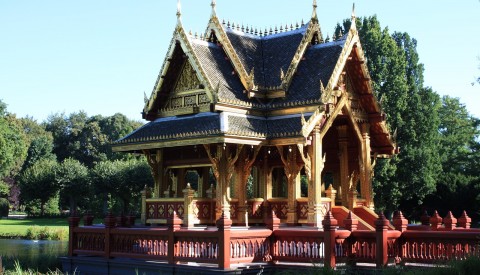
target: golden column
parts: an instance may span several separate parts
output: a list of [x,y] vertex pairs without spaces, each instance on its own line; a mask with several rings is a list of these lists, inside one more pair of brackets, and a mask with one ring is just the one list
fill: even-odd
[[366,200],[366,206],[373,209],[372,183],[372,170],[371,157],[370,134],[370,130],[369,132],[370,124],[366,123],[361,124],[362,140],[362,163],[363,167],[360,167],[362,175],[360,178],[361,182],[361,197]]
[[337,126],[339,147],[340,171],[340,185],[341,189],[340,192],[342,204],[343,206],[347,206],[348,204],[349,180],[348,152],[348,144],[347,129],[348,129],[347,125]]
[[[323,220],[321,199],[322,177],[321,177],[324,166],[325,159],[322,156],[322,138],[320,134],[319,126],[316,126],[312,133],[312,146],[309,146],[308,151],[309,158],[311,162],[310,169],[310,176],[308,190],[308,223],[313,226],[317,228],[322,228],[322,220]],[[308,169],[306,169],[307,173],[308,178]]]

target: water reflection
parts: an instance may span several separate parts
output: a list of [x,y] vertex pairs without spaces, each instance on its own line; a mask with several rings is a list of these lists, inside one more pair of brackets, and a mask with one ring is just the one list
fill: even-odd
[[34,240],[0,239],[0,255],[10,257],[8,256],[23,257],[33,258],[42,255],[54,255],[63,256],[67,254],[68,246],[68,241],[49,241],[45,240],[35,241]]

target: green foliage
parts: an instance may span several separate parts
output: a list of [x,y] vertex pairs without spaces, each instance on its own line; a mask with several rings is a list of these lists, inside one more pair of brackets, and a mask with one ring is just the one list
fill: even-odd
[[57,228],[49,227],[31,226],[27,228],[26,233],[25,235],[26,239],[33,240],[68,240],[68,233],[66,229],[62,228]]
[[5,270],[3,274],[8,275],[26,275],[37,274],[58,275],[63,274],[60,269],[62,268],[61,263],[58,257],[66,255],[66,251],[48,251],[45,253],[43,253],[35,257],[27,256],[2,256],[3,264]]
[[0,198],[4,198],[8,197],[8,196],[10,192],[10,188],[7,183],[6,183],[2,180],[0,178]]
[[27,152],[27,156],[25,161],[23,165],[23,171],[27,168],[32,166],[36,161],[43,159],[56,160],[56,156],[53,153],[53,142],[52,138],[47,135],[41,135],[41,136],[34,138],[31,142]]
[[56,161],[45,159],[38,161],[28,168],[20,175],[21,200],[26,203],[31,203],[38,199],[40,206],[40,215],[45,215],[45,205],[50,199],[56,195],[59,189],[59,186],[55,180],[55,171],[58,164]]
[[[374,89],[386,113],[391,130],[396,133],[396,141],[401,150],[400,154],[388,160],[378,160],[375,171],[374,185],[375,195],[375,204],[378,209],[390,212],[399,207],[407,213],[411,213],[415,207],[423,203],[425,197],[435,191],[436,177],[441,170],[438,154],[438,126],[439,122],[438,111],[440,104],[439,96],[429,88],[423,88],[423,64],[419,63],[419,58],[416,49],[417,42],[406,33],[396,33],[390,34],[388,28],[382,29],[378,19],[374,16],[360,19],[356,22],[367,60],[367,64],[373,83]],[[342,27],[349,27],[351,23],[347,19]],[[336,29],[341,28],[339,24]]]
[[19,120],[13,115],[9,114],[6,110],[6,105],[0,101],[1,108],[0,115],[0,179],[10,175],[13,172],[19,170],[25,158],[27,147],[26,137],[21,128]]
[[29,217],[49,217],[56,216],[60,215],[59,204],[59,198],[57,194],[53,197],[48,199],[48,201],[44,204],[43,211],[43,215],[42,212],[42,207],[41,203],[39,199],[32,200],[27,202],[24,202],[25,210],[25,211]]
[[432,208],[438,209],[443,213],[451,209],[456,215],[460,214],[462,210],[466,210],[474,219],[478,219],[478,215],[477,210],[480,205],[480,197],[478,197],[480,190],[480,176],[478,173],[478,167],[480,164],[480,145],[479,141],[480,133],[480,120],[471,116],[466,109],[465,105],[461,104],[458,98],[453,98],[446,96],[442,98],[442,105],[439,113],[441,120],[439,127],[440,138],[439,141],[439,153],[443,172],[438,177],[437,191],[429,198],[428,205]]
[[9,209],[10,205],[8,200],[4,198],[0,198],[0,218],[3,217],[7,217],[9,213]]
[[71,211],[76,210],[78,202],[89,196],[93,192],[91,192],[89,176],[87,168],[77,160],[69,158],[70,159],[65,159],[62,163],[56,166],[55,175],[55,180],[60,189],[60,200],[64,202],[68,202],[69,208]]

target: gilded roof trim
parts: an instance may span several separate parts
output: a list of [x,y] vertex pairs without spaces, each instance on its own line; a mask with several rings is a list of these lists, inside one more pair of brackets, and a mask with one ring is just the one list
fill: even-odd
[[186,33],[181,24],[177,24],[169,48],[168,52],[156,81],[154,88],[151,95],[149,99],[146,103],[144,107],[144,113],[147,113],[151,111],[157,98],[157,94],[160,90],[163,84],[163,80],[162,76],[166,74],[170,64],[169,60],[172,56],[177,42],[178,41],[184,53],[188,57],[188,61],[195,71],[200,82],[204,84],[206,93],[209,97],[212,103],[214,99],[213,92],[214,91],[213,86],[206,74],[190,42],[190,37]]
[[299,64],[306,51],[309,44],[312,39],[316,31],[321,35],[320,27],[317,20],[312,19],[309,23],[306,31],[288,68],[286,73],[284,74],[281,85],[284,90],[288,90],[294,75],[297,70]]
[[212,14],[207,29],[206,33],[206,37],[208,37],[209,32],[213,31],[221,44],[224,50],[228,57],[231,61],[234,68],[239,77],[241,82],[246,90],[250,91],[255,89],[254,81],[254,77],[253,70],[249,74],[246,70],[241,61],[227,35],[223,27],[216,14]]

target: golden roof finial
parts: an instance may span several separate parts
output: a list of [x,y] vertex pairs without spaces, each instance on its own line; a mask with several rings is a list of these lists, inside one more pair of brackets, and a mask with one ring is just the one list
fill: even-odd
[[355,3],[353,3],[352,10],[351,20],[351,24],[350,29],[356,29],[356,22],[355,7]]
[[215,10],[216,6],[216,0],[212,0],[211,3],[212,10],[211,17],[212,18],[217,17],[216,12],[216,8]]
[[183,24],[181,22],[181,5],[180,0],[177,0],[177,14],[176,12],[177,20],[177,24],[179,25]]
[[313,0],[313,6],[312,4],[313,8],[312,15],[312,20],[318,20],[317,15],[316,8],[317,10],[317,1],[315,0]]

